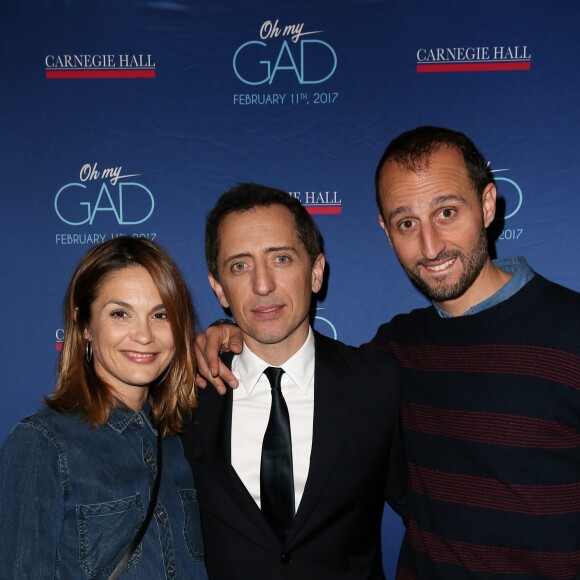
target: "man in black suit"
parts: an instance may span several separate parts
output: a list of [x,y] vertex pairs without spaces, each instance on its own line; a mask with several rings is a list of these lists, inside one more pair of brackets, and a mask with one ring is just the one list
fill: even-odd
[[399,390],[395,360],[372,351],[359,350],[313,332],[308,321],[312,297],[322,287],[325,263],[320,235],[313,221],[300,202],[284,192],[255,184],[241,184],[224,194],[207,218],[206,249],[210,283],[223,308],[229,308],[242,332],[245,347],[241,354],[225,358],[241,386],[221,397],[214,388],[201,391],[195,425],[183,438],[186,454],[194,471],[200,509],[209,577],[216,580],[291,580],[383,579],[380,528],[385,498],[400,514],[404,508],[404,462],[398,424]]

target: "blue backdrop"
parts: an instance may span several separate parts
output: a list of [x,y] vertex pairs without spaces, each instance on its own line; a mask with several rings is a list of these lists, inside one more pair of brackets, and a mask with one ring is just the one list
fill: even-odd
[[[0,6],[0,206],[2,240],[0,266],[2,301],[10,315],[2,324],[3,404],[0,408],[0,442],[20,417],[36,408],[53,387],[62,328],[61,301],[76,262],[92,244],[122,233],[158,240],[173,254],[189,282],[201,327],[223,314],[207,283],[203,254],[204,218],[220,193],[239,181],[257,181],[285,189],[310,208],[324,236],[329,270],[328,290],[317,311],[316,329],[354,345],[369,339],[378,325],[398,313],[426,303],[406,279],[377,223],[373,187],[374,167],[388,141],[399,132],[423,124],[443,125],[466,132],[478,144],[496,173],[504,218],[494,224],[496,255],[525,255],[532,267],[551,279],[580,291],[578,216],[580,212],[578,129],[580,125],[579,31],[580,5],[566,0],[471,0],[259,0],[169,1],[89,0],[65,1],[3,0]],[[388,509],[384,521],[385,570],[391,576],[403,527]]]

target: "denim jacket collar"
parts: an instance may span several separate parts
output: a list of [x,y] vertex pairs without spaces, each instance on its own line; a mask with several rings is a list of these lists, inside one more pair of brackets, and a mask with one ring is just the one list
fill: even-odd
[[116,399],[119,406],[113,406],[107,424],[120,434],[133,422],[143,422],[156,436],[157,430],[153,425],[151,421],[151,406],[148,399],[142,409],[138,412],[131,409],[124,403],[118,399]]

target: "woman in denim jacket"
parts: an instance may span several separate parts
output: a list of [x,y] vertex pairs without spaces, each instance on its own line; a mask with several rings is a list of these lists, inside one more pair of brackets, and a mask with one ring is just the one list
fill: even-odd
[[92,248],[78,265],[65,297],[65,337],[60,359],[56,392],[46,400],[47,407],[23,419],[12,431],[0,451],[0,577],[15,579],[49,579],[108,578],[124,555],[146,513],[157,468],[157,437],[162,437],[162,465],[160,486],[153,516],[143,538],[123,568],[119,579],[206,579],[198,508],[193,478],[177,433],[189,423],[196,400],[193,387],[194,365],[192,356],[193,310],[185,282],[173,260],[158,245],[143,239],[120,237]]

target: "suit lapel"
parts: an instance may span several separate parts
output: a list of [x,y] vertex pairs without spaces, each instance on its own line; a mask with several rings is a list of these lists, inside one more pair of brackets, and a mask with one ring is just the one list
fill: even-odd
[[[239,522],[243,523],[245,519],[249,519],[262,533],[267,535],[269,540],[273,538],[277,541],[275,534],[266,521],[258,507],[231,464],[231,431],[233,396],[232,390],[228,388],[226,395],[221,396],[211,387],[207,387],[200,395],[200,402],[196,415],[196,420],[199,438],[203,452],[208,468],[222,489],[214,489],[212,493],[224,493],[231,499],[231,503],[224,500],[224,507],[229,504],[228,513],[224,516],[233,523],[237,509],[242,512]],[[223,361],[230,366],[232,357],[230,356]],[[233,504],[235,508],[231,509]]]
[[351,385],[351,369],[341,355],[333,341],[315,332],[315,379],[313,439],[309,471],[303,495],[288,540],[292,539],[307,521],[310,514],[316,505],[332,470],[342,444],[351,407],[350,403],[354,390]]

